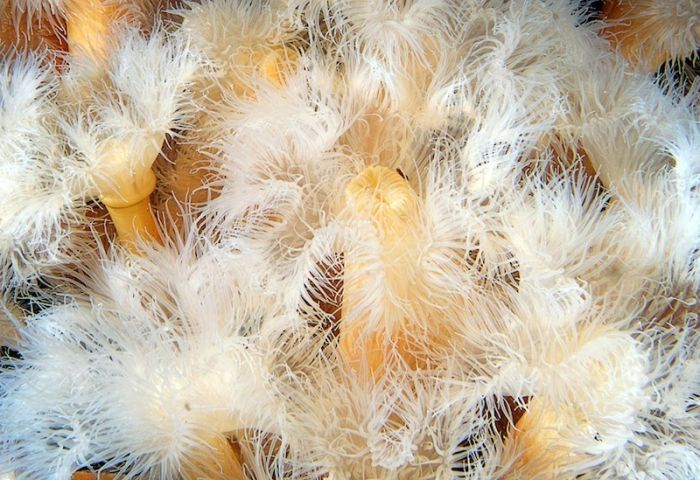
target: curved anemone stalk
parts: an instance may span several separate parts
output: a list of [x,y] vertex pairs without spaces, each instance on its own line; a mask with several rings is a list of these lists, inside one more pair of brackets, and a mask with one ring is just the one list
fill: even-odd
[[627,333],[599,327],[577,329],[569,335],[580,345],[570,344],[566,347],[572,354],[558,367],[560,378],[546,383],[529,401],[526,412],[521,416],[505,443],[505,451],[516,456],[515,462],[505,478],[509,480],[531,478],[553,479],[570,478],[613,460],[641,427],[639,416],[649,404],[648,386],[650,378],[650,365],[642,350],[643,346]]
[[512,470],[504,477],[509,480],[528,478],[533,475],[539,478],[557,478],[569,462],[580,460],[580,455],[573,454],[573,446],[562,437],[562,432],[574,431],[585,423],[580,413],[567,407],[558,410],[548,406],[540,399],[536,398],[530,401],[527,412],[522,416],[516,424],[511,439],[517,446],[521,453]]
[[79,58],[88,60],[98,66],[104,65],[118,45],[112,40],[120,26],[121,21],[138,27],[145,31],[150,31],[150,23],[157,14],[159,0],[65,0],[64,5],[65,27],[69,51],[73,58]]
[[[367,167],[347,185],[345,192],[351,222],[369,222],[380,251],[374,259],[353,258],[352,251],[345,258],[345,282],[339,347],[341,356],[353,371],[363,374],[370,374],[376,379],[381,377],[394,351],[412,368],[416,368],[420,362],[420,346],[413,345],[413,334],[409,320],[405,318],[401,308],[390,303],[389,299],[381,298],[379,303],[387,303],[379,318],[374,318],[376,305],[372,305],[366,296],[367,286],[375,276],[380,275],[388,290],[379,295],[394,295],[398,298],[410,298],[410,292],[415,274],[415,259],[419,248],[420,204],[416,193],[400,173],[381,166]],[[373,265],[372,260],[377,260],[379,264]]]
[[137,172],[135,168],[124,169],[124,163],[128,165],[130,152],[122,143],[107,140],[104,147],[106,153],[100,174],[94,177],[99,191],[99,197],[108,210],[120,240],[125,247],[133,252],[137,252],[136,243],[140,237],[152,241],[160,241],[160,235],[150,203],[150,196],[156,186],[156,177],[150,166],[152,162],[147,160],[156,158],[162,142],[155,140],[143,155],[144,161],[137,164],[142,167],[149,166]]
[[84,56],[99,64],[105,64],[110,52],[110,35],[111,25],[119,16],[119,3],[108,3],[102,0],[83,0],[78,2],[72,2],[68,4],[66,25],[67,31],[69,50],[72,56]]
[[[145,138],[136,140],[127,138],[114,139],[110,138],[100,144],[101,164],[93,178],[99,193],[99,198],[106,207],[114,224],[118,237],[127,249],[136,252],[136,241],[140,237],[150,241],[160,241],[160,233],[150,203],[150,195],[156,187],[156,177],[151,168],[159,153],[166,134],[162,131],[148,131],[150,126],[146,124]],[[121,47],[119,52],[113,38],[119,22],[128,14],[126,3],[106,0],[86,0],[66,3],[66,24],[67,38],[71,61],[76,65],[87,65],[91,69],[86,76],[95,79],[106,72],[117,83],[122,82],[133,88],[128,78],[121,72],[113,73],[108,71],[115,66],[113,57],[137,54],[129,49],[142,47],[139,41],[130,43],[127,35],[126,48]],[[138,113],[151,106],[152,98],[144,97],[137,100],[144,105],[129,107]],[[144,95],[152,95],[157,98],[159,92],[149,92],[149,83],[143,83]],[[120,63],[115,67],[128,69],[133,60],[127,60],[125,65]],[[177,64],[165,65],[154,64],[154,67],[177,67]],[[133,143],[143,142],[141,148],[135,149]],[[157,72],[153,75],[170,75],[170,72]],[[83,89],[80,94],[86,97],[91,94]],[[155,117],[160,111],[145,113]],[[128,129],[132,125],[123,125],[118,129]],[[167,88],[155,83],[154,88]],[[179,72],[173,72],[176,79]],[[141,158],[132,158],[138,154]]]
[[154,32],[147,38],[133,28],[122,34],[121,45],[110,59],[106,69],[106,76],[115,93],[111,94],[94,93],[84,111],[78,111],[72,124],[68,126],[75,145],[91,164],[91,177],[100,199],[108,209],[122,243],[131,251],[136,251],[135,241],[139,237],[152,241],[160,241],[160,236],[150,204],[150,194],[155,189],[156,179],[152,167],[161,151],[165,137],[189,128],[198,106],[192,100],[194,84],[202,73],[201,57],[182,38],[160,31]]
[[[155,188],[156,180],[154,173],[149,167],[142,172],[134,172],[133,167],[124,172],[124,165],[133,165],[128,146],[118,141],[109,140],[103,144],[102,153],[106,160],[99,174],[93,177],[99,191],[99,197],[108,210],[119,238],[127,249],[136,252],[136,240],[141,237],[156,241],[160,239],[157,225],[150,204],[150,195]],[[111,40],[115,22],[123,15],[119,2],[108,2],[104,0],[86,0],[77,2],[68,2],[66,10],[66,28],[69,51],[73,61],[85,61],[95,66],[99,72],[107,67],[109,58],[114,47]],[[140,164],[150,165],[158,155],[163,138],[154,139]]]
[[299,60],[298,53],[290,47],[285,45],[280,45],[275,47],[270,51],[264,54],[258,62],[257,69],[270,84],[277,88],[282,88],[285,84],[287,76],[293,71],[295,66]]

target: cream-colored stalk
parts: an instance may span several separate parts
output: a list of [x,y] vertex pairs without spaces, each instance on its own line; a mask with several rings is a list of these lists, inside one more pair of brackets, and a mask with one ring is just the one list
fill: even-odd
[[[104,143],[101,154],[106,159],[97,173],[93,177],[99,191],[99,198],[108,209],[119,239],[126,248],[136,252],[136,242],[139,237],[156,241],[160,240],[157,224],[150,203],[150,195],[155,187],[156,179],[151,167],[157,156],[163,141],[162,137],[152,139],[142,158],[134,159],[128,146],[117,140],[109,140]],[[99,72],[107,65],[111,48],[111,38],[114,33],[114,24],[124,13],[119,3],[102,0],[83,0],[67,4],[67,18],[66,25],[69,48],[72,60],[84,61],[95,66]]]
[[[645,390],[648,384],[648,361],[638,342],[627,333],[600,327],[581,327],[567,335],[571,343],[557,346],[556,339],[541,349],[540,359],[556,367],[556,373],[536,388],[524,414],[520,418],[506,440],[504,450],[506,456],[513,455],[514,461],[505,479],[572,479],[594,466],[614,459],[640,428],[638,413],[648,406],[649,398]],[[538,374],[547,372],[541,369]]]
[[97,64],[104,64],[109,56],[112,25],[120,16],[120,8],[119,3],[102,0],[80,0],[67,3],[67,19],[66,24],[68,43],[70,53],[73,58],[79,57],[88,59]]
[[[419,199],[409,183],[397,172],[381,166],[371,166],[364,170],[347,185],[345,195],[351,221],[365,221],[371,223],[375,237],[381,245],[381,261],[385,276],[384,281],[394,296],[404,299],[410,297],[411,286],[415,273],[415,261],[419,236],[420,208]],[[387,320],[388,324],[369,325],[365,317],[372,314],[366,303],[367,285],[377,273],[373,265],[368,265],[365,261],[345,255],[345,279],[339,347],[341,356],[354,371],[368,373],[376,378],[382,376],[394,348],[408,365],[415,368],[419,362],[419,355],[411,341],[415,333],[407,320],[403,319],[396,306],[387,303],[384,307],[387,311],[381,321]],[[350,320],[350,312],[363,312]]]
[[[117,140],[107,140],[103,145],[101,154],[106,160],[99,171],[93,177],[99,191],[99,197],[109,212],[120,240],[127,249],[135,251],[138,237],[158,241],[160,237],[150,201],[150,194],[155,189],[156,179],[151,167],[158,155],[163,138],[154,139],[151,143],[152,148],[145,151],[141,159],[131,159],[128,146]],[[66,26],[70,54],[73,61],[84,62],[95,67],[97,72],[103,71],[109,61],[114,33],[114,25],[124,13],[120,3],[101,0],[86,0],[77,2],[71,2],[67,5]]]
[[139,237],[156,241],[160,240],[159,231],[150,204],[150,195],[156,186],[156,178],[151,168],[152,164],[156,160],[162,139],[158,138],[153,140],[152,147],[144,152],[144,156],[140,162],[134,162],[129,157],[130,153],[124,145],[117,141],[106,141],[104,147],[106,160],[102,163],[99,175],[93,176],[99,191],[99,198],[107,208],[109,212],[120,240],[126,248],[135,251],[136,242]]
[[282,88],[285,83],[287,75],[291,72],[298,61],[298,55],[296,51],[284,45],[281,45],[262,55],[257,62],[257,69],[264,77],[268,81],[277,88]]
[[[517,423],[510,439],[520,453],[519,457],[510,473],[505,477],[509,479],[540,478],[552,479],[557,478],[557,472],[566,467],[572,462],[581,460],[581,455],[574,453],[574,445],[561,434],[565,431],[586,431],[586,422],[579,412],[569,406],[563,406],[559,409],[548,407],[539,399],[533,399],[528,406],[528,410]],[[595,437],[596,432],[590,432],[591,438]]]

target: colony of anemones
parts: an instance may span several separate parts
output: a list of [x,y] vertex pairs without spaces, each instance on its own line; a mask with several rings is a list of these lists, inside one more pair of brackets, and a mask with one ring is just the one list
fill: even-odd
[[700,340],[697,303],[700,280],[700,129],[696,84],[648,74],[665,60],[679,61],[698,47],[698,9],[694,1],[675,0],[675,18],[651,0],[634,16],[624,2],[608,2],[606,20],[594,20],[587,6],[565,0],[284,1],[6,0],[2,6],[0,85],[0,336],[5,354],[0,372],[0,469],[19,479],[66,479],[85,470],[129,479],[471,479],[700,478]]

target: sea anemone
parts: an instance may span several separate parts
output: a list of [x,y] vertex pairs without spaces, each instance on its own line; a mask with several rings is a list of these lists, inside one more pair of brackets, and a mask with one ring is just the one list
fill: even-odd
[[[660,61],[694,55],[695,3],[679,1],[672,13],[650,0],[635,14],[622,3],[609,2],[597,18],[593,3],[564,0],[377,1],[271,0],[28,2],[2,2],[14,46],[0,58],[0,282],[0,471],[18,479],[96,477],[172,479],[483,479],[692,478],[700,476],[698,289],[700,285],[700,139],[697,84],[656,71]],[[47,29],[64,38],[63,44],[44,39]]]

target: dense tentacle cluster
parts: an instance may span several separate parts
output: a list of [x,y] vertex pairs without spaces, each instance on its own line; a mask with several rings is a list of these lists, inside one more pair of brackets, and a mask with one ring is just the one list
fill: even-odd
[[700,137],[696,85],[682,87],[644,73],[654,63],[691,54],[697,46],[698,5],[678,0],[673,16],[651,0],[633,15],[624,2],[604,8],[600,20],[591,21],[589,8],[567,0],[391,0],[147,1],[1,0],[0,31],[19,47],[0,50],[0,299],[0,469],[20,479],[67,479],[80,470],[99,471],[122,478],[377,479],[449,479],[700,478],[700,334],[698,328],[700,269]]

